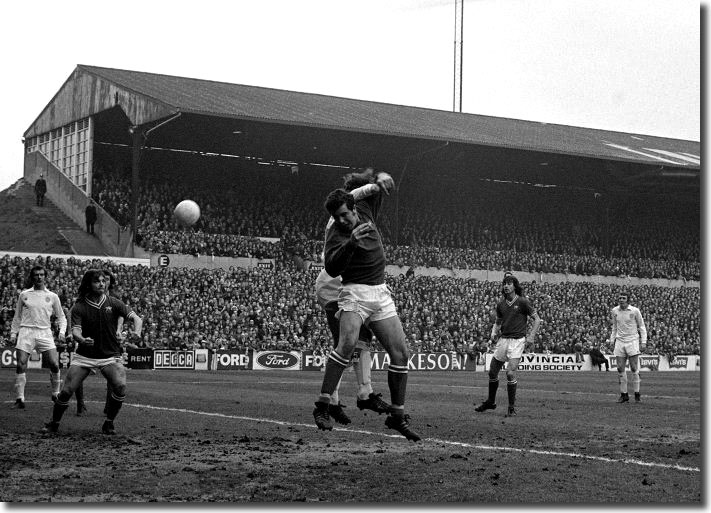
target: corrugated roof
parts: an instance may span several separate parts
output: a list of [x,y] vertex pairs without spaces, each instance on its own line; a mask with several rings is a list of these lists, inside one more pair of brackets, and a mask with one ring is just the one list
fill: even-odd
[[182,112],[332,129],[399,136],[586,156],[590,157],[696,168],[700,167],[700,142],[544,123],[438,110],[259,87],[134,71],[79,65],[76,70],[94,75],[134,94],[171,106]]

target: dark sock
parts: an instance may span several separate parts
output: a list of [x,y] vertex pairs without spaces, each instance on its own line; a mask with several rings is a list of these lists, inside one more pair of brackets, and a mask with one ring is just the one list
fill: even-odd
[[489,387],[488,393],[488,397],[487,402],[492,403],[490,404],[495,404],[496,395],[498,388],[499,382],[498,378],[494,379],[495,380],[490,379],[488,389]]
[[509,404],[510,407],[513,407],[515,404],[517,384],[517,381],[507,381],[507,389]]
[[346,367],[348,366],[349,362],[334,350],[330,354],[326,364],[324,376],[321,389],[321,394],[325,394],[332,395],[336,388]]
[[107,405],[107,411],[106,415],[107,419],[113,421],[117,415],[122,406],[125,396],[116,396],[112,393],[109,398]]
[[52,417],[52,421],[58,423],[60,422],[64,413],[68,407],[71,394],[61,391],[58,395],[53,407]]
[[388,384],[390,391],[392,404],[403,405],[405,404],[405,400],[408,374],[407,366],[397,366],[390,363],[388,373]]

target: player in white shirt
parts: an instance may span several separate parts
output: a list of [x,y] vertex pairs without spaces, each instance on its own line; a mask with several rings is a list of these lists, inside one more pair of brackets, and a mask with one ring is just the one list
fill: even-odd
[[618,297],[619,305],[614,307],[611,312],[612,333],[609,342],[614,345],[614,354],[616,358],[620,391],[620,396],[617,403],[629,402],[627,375],[626,370],[626,364],[628,359],[632,375],[632,384],[636,403],[641,401],[640,391],[639,354],[646,349],[647,337],[647,331],[640,310],[636,307],[629,304],[629,293],[621,292]]
[[67,324],[67,320],[57,294],[47,290],[45,285],[46,271],[44,267],[37,265],[30,270],[28,277],[28,283],[32,287],[20,292],[11,327],[10,341],[16,346],[16,377],[15,382],[16,400],[13,408],[25,409],[25,392],[27,364],[30,354],[35,350],[41,353],[43,361],[50,368],[50,380],[53,402],[61,389],[61,380],[58,355],[51,327],[51,316],[55,314],[58,324],[59,332],[58,339],[64,343]]

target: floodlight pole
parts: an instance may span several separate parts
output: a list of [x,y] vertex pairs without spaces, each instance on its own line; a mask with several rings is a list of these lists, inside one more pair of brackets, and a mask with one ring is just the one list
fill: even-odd
[[455,0],[454,38],[454,56],[453,85],[453,112],[462,112],[463,66],[463,10],[464,0]]

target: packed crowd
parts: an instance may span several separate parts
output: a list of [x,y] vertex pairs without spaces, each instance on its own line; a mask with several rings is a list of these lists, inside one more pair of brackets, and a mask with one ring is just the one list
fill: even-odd
[[[117,277],[117,284],[112,293],[134,308],[144,319],[142,344],[153,348],[268,349],[329,351],[332,343],[324,315],[316,302],[313,287],[316,273],[296,269],[283,262],[274,269],[242,268],[218,270],[132,266],[99,260],[83,261],[73,258],[26,258],[3,256],[0,260],[0,334],[4,346],[8,341],[12,314],[29,269],[37,262],[48,269],[48,288],[58,294],[64,306],[71,307],[83,272],[92,267],[107,269]],[[487,343],[494,317],[493,311],[501,292],[499,283],[445,277],[403,276],[388,277],[411,351],[452,351],[480,356],[490,350]],[[556,284],[531,282],[521,284],[543,320],[535,345],[528,351],[572,354],[576,343],[580,342],[585,352],[598,343],[604,352],[611,352],[609,314],[620,289],[618,285],[603,285],[585,282]],[[648,354],[700,354],[700,288],[671,288],[637,286],[630,288],[633,304],[641,308],[646,320],[649,337]]]
[[[435,189],[424,173],[414,174],[398,190],[399,200],[386,202],[379,224],[385,240],[388,263],[409,266],[525,271],[696,280],[700,279],[700,203],[687,198],[647,196],[639,192],[617,196],[578,190],[534,187],[522,184],[506,184],[449,176],[438,177]],[[287,252],[305,259],[319,260],[326,215],[321,204],[328,191],[340,185],[341,171],[302,168],[296,174],[284,167],[240,164],[227,159],[196,157],[186,168],[185,159],[162,155],[151,160],[150,153],[143,165],[151,171],[142,182],[137,221],[138,240],[147,251],[226,256],[254,256],[258,258],[275,258]],[[96,167],[92,196],[121,223],[128,223],[129,171]],[[173,206],[187,197],[201,205],[202,216],[194,228],[179,228],[172,216]],[[260,238],[280,239],[278,244]]]

